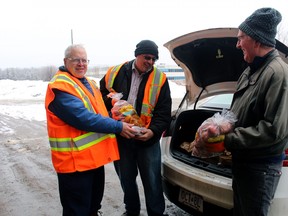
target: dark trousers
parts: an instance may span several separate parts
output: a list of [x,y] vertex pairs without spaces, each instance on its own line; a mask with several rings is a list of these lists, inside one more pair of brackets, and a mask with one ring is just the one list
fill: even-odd
[[96,213],[101,207],[101,202],[103,197],[104,189],[105,175],[104,166],[91,170],[82,172],[66,173],[57,173],[59,187],[60,199],[63,209],[63,216],[90,216]]
[[274,196],[281,174],[282,162],[276,163],[236,163],[235,164],[233,160],[233,180],[234,202],[234,216],[267,216],[270,206],[272,199],[273,201]]
[[141,180],[143,185],[145,198],[146,207],[148,216],[162,216],[165,209],[165,203],[162,186],[161,175],[161,153],[159,141],[151,146],[142,147],[132,141],[128,141],[124,143],[119,143],[120,160],[114,162],[115,168],[120,180],[121,185],[124,193],[124,198],[125,208],[127,212],[137,215],[139,214],[141,209],[141,205],[138,187],[136,179],[139,171]]

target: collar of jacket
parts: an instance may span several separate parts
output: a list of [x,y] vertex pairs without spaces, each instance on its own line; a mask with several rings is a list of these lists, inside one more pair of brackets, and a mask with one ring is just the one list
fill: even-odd
[[246,68],[246,69],[242,74],[239,79],[239,85],[237,89],[237,91],[243,90],[249,86],[255,85],[255,84],[258,80],[263,72],[265,71],[266,67],[273,59],[279,55],[277,50],[272,50],[274,51],[268,53],[270,54],[266,56],[265,61],[263,61],[261,65],[255,72],[251,74],[251,70],[250,67]]
[[65,72],[69,72],[65,66],[63,65],[64,66],[60,66],[59,69],[61,71]]
[[257,56],[254,58],[253,62],[248,64],[250,68],[250,75],[251,75],[264,64],[267,58],[271,55],[272,55],[272,54],[274,50],[272,50],[265,55],[263,57]]

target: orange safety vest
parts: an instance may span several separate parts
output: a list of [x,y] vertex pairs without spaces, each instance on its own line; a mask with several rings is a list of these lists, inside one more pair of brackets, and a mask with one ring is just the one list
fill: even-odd
[[82,100],[85,107],[90,111],[96,114],[100,114],[103,116],[108,116],[108,113],[103,101],[101,94],[95,82],[87,79],[93,91],[94,97],[90,92],[79,80],[68,73],[58,71],[49,83],[48,86],[45,100],[45,104],[47,119],[47,126],[53,165],[56,171],[60,173],[68,173],[78,171],[83,171],[97,168],[120,158],[115,134],[98,133],[92,132],[82,131],[71,126],[64,122],[48,109],[49,104],[54,100],[55,96],[53,89],[57,89],[75,96]]
[[[153,116],[153,112],[155,107],[157,103],[160,92],[160,91],[166,80],[166,75],[154,66],[152,71],[149,75],[145,88],[144,93],[144,97],[142,102],[141,113],[140,117],[142,120],[146,128],[148,128],[151,122],[151,120]],[[106,89],[110,91],[111,92],[113,92],[113,87],[114,81],[118,73],[121,68],[126,62],[125,63],[111,67],[108,70],[105,76]]]

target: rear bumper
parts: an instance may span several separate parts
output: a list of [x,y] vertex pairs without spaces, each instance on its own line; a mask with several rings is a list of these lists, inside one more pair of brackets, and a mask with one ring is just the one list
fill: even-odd
[[233,207],[233,199],[232,180],[229,178],[210,173],[200,169],[194,168],[175,159],[170,156],[163,155],[162,160],[162,173],[163,185],[165,194],[169,200],[177,205],[181,208],[188,212],[192,211],[195,215],[195,210],[188,206],[186,206],[179,202],[178,198],[180,189],[184,189],[185,190],[193,193],[203,198],[203,211],[205,214],[213,208],[215,214],[215,209],[220,212],[228,212],[227,215],[231,215]]
[[205,216],[215,215],[228,216],[232,216],[233,214],[233,209],[226,209],[212,204],[204,201],[203,204],[203,213],[200,212],[196,210],[191,207],[184,204],[178,201],[179,191],[180,193],[180,187],[172,184],[164,178],[162,178],[163,189],[166,197],[173,203],[178,206],[178,207],[191,214],[194,216]]

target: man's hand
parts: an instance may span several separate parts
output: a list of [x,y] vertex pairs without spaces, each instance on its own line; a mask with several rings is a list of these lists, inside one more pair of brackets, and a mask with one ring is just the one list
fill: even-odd
[[146,141],[152,138],[154,135],[153,131],[151,129],[143,128],[143,130],[141,130],[140,134],[141,132],[141,134],[134,137],[135,139],[143,141]]
[[131,127],[135,125],[124,122],[121,123],[123,123],[123,127],[121,132],[120,135],[128,139],[135,138],[135,134],[138,132],[136,130]]

